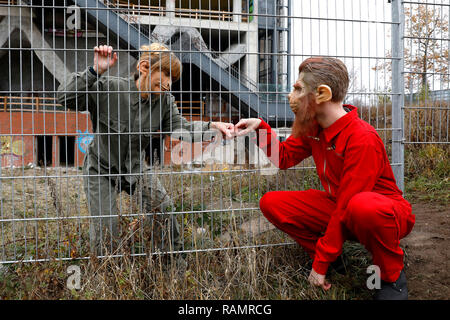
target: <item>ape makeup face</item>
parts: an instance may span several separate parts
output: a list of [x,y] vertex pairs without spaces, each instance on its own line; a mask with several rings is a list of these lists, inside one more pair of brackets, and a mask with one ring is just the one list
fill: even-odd
[[293,124],[292,133],[295,137],[303,136],[309,134],[314,134],[318,125],[317,118],[323,116],[324,109],[321,104],[329,102],[336,103],[342,103],[346,95],[348,89],[349,79],[347,69],[344,63],[338,59],[329,57],[312,57],[303,61],[299,67],[299,78],[295,84],[292,92],[289,96],[290,105],[296,116]]
[[295,115],[295,118],[292,129],[292,135],[295,137],[305,136],[309,133],[313,132],[318,125],[316,119],[317,104],[315,100],[315,94],[308,88],[304,82],[304,73],[300,73],[299,77],[296,83],[294,84],[292,92],[288,96],[290,106]]

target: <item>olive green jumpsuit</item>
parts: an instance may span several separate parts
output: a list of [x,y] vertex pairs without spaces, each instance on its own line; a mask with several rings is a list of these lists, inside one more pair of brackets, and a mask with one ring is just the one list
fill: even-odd
[[[116,197],[118,190],[133,194],[137,184],[142,181],[143,189],[139,194],[142,198],[140,211],[147,214],[145,219],[148,223],[151,214],[159,215],[165,222],[161,230],[164,234],[160,235],[159,250],[177,250],[181,248],[180,230],[175,215],[160,215],[172,209],[172,202],[165,189],[151,168],[145,164],[145,150],[149,145],[152,138],[178,130],[188,130],[193,141],[202,141],[203,135],[210,127],[210,122],[195,121],[189,122],[180,115],[173,96],[169,92],[151,96],[148,100],[143,100],[138,90],[133,76],[128,78],[105,76],[99,77],[88,67],[85,71],[71,74],[67,81],[58,87],[58,102],[67,108],[79,111],[89,110],[95,136],[86,153],[83,166],[84,185],[90,216],[90,249],[94,254],[101,255],[105,247],[110,252],[116,248],[112,241],[104,241],[106,234],[112,235],[112,239],[118,239],[119,231]],[[103,219],[99,216],[109,216]]]

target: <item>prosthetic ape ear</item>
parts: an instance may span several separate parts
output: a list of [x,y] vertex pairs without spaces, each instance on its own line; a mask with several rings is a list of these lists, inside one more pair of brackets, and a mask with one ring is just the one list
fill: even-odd
[[321,103],[330,101],[332,98],[332,92],[331,88],[327,85],[321,85],[316,89],[315,96],[315,101],[317,104],[321,104]]

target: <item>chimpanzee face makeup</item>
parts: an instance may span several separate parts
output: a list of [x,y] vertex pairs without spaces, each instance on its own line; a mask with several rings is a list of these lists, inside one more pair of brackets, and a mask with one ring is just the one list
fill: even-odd
[[313,130],[317,125],[316,119],[315,119],[317,107],[317,103],[315,102],[315,98],[314,93],[310,92],[303,80],[304,78],[304,73],[301,73],[298,80],[294,85],[293,90],[288,96],[289,101],[291,109],[295,114],[295,118],[294,123],[292,129],[292,133],[294,137],[298,137],[303,136],[307,134]]

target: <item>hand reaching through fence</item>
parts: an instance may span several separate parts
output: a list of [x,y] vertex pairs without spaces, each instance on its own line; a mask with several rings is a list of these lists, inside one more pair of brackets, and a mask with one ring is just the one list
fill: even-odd
[[220,131],[224,137],[224,138],[228,140],[233,138],[235,134],[234,126],[232,123],[216,122],[211,122],[210,128],[212,129],[216,129]]
[[242,119],[234,126],[235,134],[238,136],[242,136],[250,133],[256,130],[259,126],[261,122],[261,119],[255,118],[250,118],[246,119]]
[[100,76],[110,68],[114,66],[118,59],[117,53],[115,51],[113,54],[113,47],[105,45],[100,45],[99,47],[95,46],[94,49],[94,63],[93,68],[96,73]]

